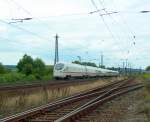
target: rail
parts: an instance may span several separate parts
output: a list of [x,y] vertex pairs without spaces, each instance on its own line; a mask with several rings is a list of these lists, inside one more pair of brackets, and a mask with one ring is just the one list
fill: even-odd
[[[32,109],[15,115],[10,116],[0,120],[2,122],[10,122],[23,121],[33,117],[31,116],[34,116],[39,115],[48,111],[56,110],[57,109],[61,108],[61,107],[78,101],[83,100],[87,98],[91,98],[93,99],[89,101],[85,104],[62,117],[56,120],[56,122],[63,121],[67,121],[65,120],[69,118],[69,121],[73,119],[71,118],[75,118],[73,117],[78,115],[77,114],[85,110],[85,107],[87,110],[87,106],[89,106],[95,103],[100,100],[105,99],[111,96],[113,92],[120,91],[122,89],[124,89],[136,87],[140,88],[141,86],[141,85],[137,83],[129,84],[127,84],[133,80],[134,79],[127,79],[125,80],[124,80],[113,82],[107,85],[100,87],[98,87],[94,89],[89,90],[89,91],[78,94],[62,99],[59,100],[55,102]],[[97,96],[96,98],[93,96]]]

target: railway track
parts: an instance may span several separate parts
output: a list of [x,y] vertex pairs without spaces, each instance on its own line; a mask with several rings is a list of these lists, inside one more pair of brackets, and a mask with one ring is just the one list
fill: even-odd
[[30,122],[71,122],[76,121],[76,122],[80,121],[84,121],[88,118],[84,118],[85,115],[94,110],[100,105],[114,98],[124,94],[131,91],[141,88],[142,86],[141,84],[134,82],[133,83],[133,79],[128,79],[126,80],[114,82],[105,86],[93,89],[87,92],[85,92],[69,97],[57,101],[40,107],[23,112],[0,120],[3,122],[18,122],[16,121],[23,122],[25,121]]
[[64,80],[54,80],[48,81],[44,83],[43,84],[41,80],[41,83],[26,84],[25,86],[24,84],[22,85],[17,84],[19,85],[8,85],[0,86],[0,91],[5,91],[10,90],[8,91],[13,90],[28,89],[32,88],[45,87],[60,87],[74,84],[78,84],[81,83],[81,84],[90,82],[98,79],[97,78],[93,78],[89,79],[78,79]]

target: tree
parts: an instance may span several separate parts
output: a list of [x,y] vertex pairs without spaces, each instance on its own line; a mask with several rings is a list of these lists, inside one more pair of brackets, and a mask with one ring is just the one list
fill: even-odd
[[17,65],[18,71],[26,74],[27,75],[32,74],[33,70],[33,61],[32,57],[25,54],[22,59],[20,59]]
[[82,65],[89,66],[96,67],[98,66],[94,63],[90,62],[82,62]]
[[74,61],[72,63],[76,64],[80,64],[82,63],[78,61]]
[[108,67],[107,69],[111,70],[115,70],[115,67]]
[[25,54],[22,59],[20,59],[17,65],[18,71],[23,73],[27,75],[28,75],[32,74],[36,76],[36,78],[41,79],[43,75],[44,75],[46,71],[46,67],[45,64],[41,59],[37,58],[34,60],[33,61],[32,57]]
[[105,69],[105,65],[101,65],[98,67],[103,68]]
[[146,71],[150,71],[150,66],[147,66]]
[[4,74],[6,71],[5,67],[1,64],[3,63],[0,63],[0,74]]
[[37,58],[36,58],[33,63],[33,72],[38,79],[41,79],[42,75],[44,75],[46,70],[46,66],[45,64],[41,59]]
[[79,64],[87,66],[97,67],[98,66],[94,63],[90,62],[84,62],[74,61],[71,63]]

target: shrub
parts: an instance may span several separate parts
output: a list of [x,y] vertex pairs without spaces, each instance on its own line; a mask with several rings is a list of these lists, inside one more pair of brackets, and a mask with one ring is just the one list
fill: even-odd
[[25,81],[35,81],[36,79],[37,78],[33,75],[29,75],[27,76],[22,80]]
[[3,63],[0,63],[0,74],[4,74],[6,71],[5,67],[1,64]]
[[42,77],[45,73],[46,69],[46,67],[44,63],[41,59],[38,58],[34,60],[33,65],[33,72],[35,75],[37,79],[42,79]]
[[9,73],[1,75],[0,76],[0,82],[3,84],[13,84],[17,82],[18,81],[22,81],[20,80],[24,79],[25,75],[20,73]]
[[25,54],[22,59],[21,58],[17,65],[18,71],[23,73],[27,75],[32,74],[33,70],[33,61],[32,57]]
[[149,66],[145,69],[148,71],[150,71],[150,66]]
[[47,66],[46,69],[45,74],[53,74],[53,66]]
[[41,59],[37,58],[34,60],[33,61],[32,57],[25,54],[21,60],[19,61],[17,65],[18,71],[23,73],[27,75],[27,76],[33,74],[34,74],[37,79],[42,79],[42,78],[46,71],[46,67],[45,64]]
[[46,81],[53,79],[53,75],[51,74],[46,74],[48,75],[44,75],[42,79]]

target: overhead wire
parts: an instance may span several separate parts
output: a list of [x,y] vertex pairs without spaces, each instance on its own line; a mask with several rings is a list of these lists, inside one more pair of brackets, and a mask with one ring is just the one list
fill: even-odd
[[[16,0],[11,0],[11,2],[12,2],[18,7],[21,9],[30,16],[34,19],[40,21],[42,21],[38,19],[40,18],[33,17],[31,12],[30,12],[22,6],[15,1]],[[77,13],[66,15],[60,15],[63,16],[73,16],[80,15],[84,15],[87,14],[85,15],[90,14],[90,12],[88,13]],[[29,34],[34,34],[35,36],[35,33],[31,32],[28,31],[23,28],[18,27],[16,28],[20,29],[24,31],[31,33]],[[11,24],[13,27],[16,27],[15,25]],[[47,24],[43,24],[46,25],[47,28]],[[53,17],[55,16],[50,16]],[[38,36],[37,34],[36,36]],[[59,15],[59,17],[60,17],[60,16]],[[4,24],[4,21],[3,22]]]
[[[22,6],[15,1],[16,0],[11,0],[11,2],[15,3],[18,7],[28,14],[32,16],[31,12],[30,12]],[[77,13],[75,14],[70,14],[73,15],[80,15],[81,13]],[[106,25],[106,21],[105,24],[107,27],[109,31],[110,31],[110,30],[107,24]],[[90,14],[92,12],[88,13],[82,13],[84,14]],[[108,13],[105,9],[103,10]],[[111,15],[109,14],[108,14],[109,16]],[[99,12],[98,8],[97,9]],[[103,16],[102,18],[104,19]],[[105,0],[103,0],[103,1],[104,1]],[[64,14],[64,16],[65,16],[65,15]],[[67,15],[66,14],[66,16],[67,16]],[[112,33],[112,32],[111,31],[111,33]]]
[[[111,14],[109,14],[109,12],[105,9],[103,10],[106,12],[106,16],[107,15],[114,21],[117,26],[120,24],[115,20]],[[104,3],[104,0],[103,1],[103,2],[100,0],[99,1],[100,4],[103,8],[106,8],[103,3]],[[122,27],[120,26],[119,26],[122,31],[123,29],[124,33],[126,33]],[[119,13],[117,12],[116,12],[117,14]],[[128,37],[128,34],[127,35]]]
[[[32,16],[31,12],[30,12],[19,4],[14,0],[10,0],[14,3],[21,9],[28,14]],[[108,26],[106,22],[104,21],[106,27],[107,25],[107,28],[111,34],[113,38],[114,38],[114,37]],[[103,16],[102,19],[104,20]],[[76,15],[78,15],[77,13]],[[98,9],[97,8],[97,10],[98,10]],[[87,13],[86,12],[86,14],[87,14]],[[34,33],[34,35],[35,35],[35,34]]]
[[[21,9],[28,14],[32,16],[33,16],[32,13],[18,3],[14,0],[11,0],[11,2],[13,2]],[[68,16],[79,15],[90,14],[90,12],[85,12],[87,13],[75,13],[63,15],[59,15],[62,16]],[[56,16],[52,16],[50,17],[54,17]],[[38,18],[37,17],[37,19],[38,19]]]
[[[120,17],[122,20],[124,24],[125,26],[126,24],[126,27],[131,34],[133,38],[133,42],[134,40],[133,44],[135,47],[136,42],[136,38],[135,34],[128,25],[124,18],[121,14],[122,13],[119,13]],[[114,7],[117,8],[117,5],[116,7],[113,0],[112,0],[113,4]]]
[[[25,8],[17,2],[14,0],[9,1],[12,2],[18,7],[21,9],[30,16],[32,17],[32,19],[38,20],[40,23],[41,20],[39,18],[35,17],[33,17],[32,13]],[[37,36],[41,38],[42,37],[37,34],[33,32],[32,32],[20,27],[13,24],[10,25],[12,26],[22,30],[23,31],[27,32],[35,36]],[[89,12],[87,13],[76,13],[65,15],[60,15],[63,16],[70,16],[83,15],[88,15],[91,13]],[[48,25],[44,23],[41,24],[44,24],[47,28],[48,26]],[[44,39],[49,40],[48,38],[44,38]],[[5,22],[3,21],[2,21],[3,23]],[[54,16],[50,16],[53,17],[54,17]],[[55,16],[55,17],[56,17],[57,16]],[[60,17],[60,16],[59,15],[59,17]],[[5,23],[6,25],[6,22]]]
[[[104,10],[109,17],[114,21],[117,26],[120,24],[114,19],[112,15],[109,14],[106,9],[104,9]],[[100,0],[98,0],[101,6],[104,8],[106,8],[103,3],[104,3],[104,0],[103,1],[103,2]],[[122,31],[123,29],[124,33],[126,33],[122,27],[120,26],[119,26]],[[130,52],[128,48],[127,54],[127,56]],[[127,36],[130,36],[128,34],[127,32]],[[119,39],[120,41],[120,36]],[[117,11],[117,13],[118,13],[118,12]],[[130,37],[129,38],[130,40]],[[131,39],[131,41],[132,41],[132,40]]]
[[[113,38],[113,40],[115,40],[118,45],[117,47],[119,48],[121,53],[126,55],[124,51],[124,49],[119,46],[119,43],[116,41],[116,39]],[[109,29],[109,27],[102,16],[101,17],[104,23],[105,22],[106,24],[105,25],[106,26],[108,31],[111,32],[112,35],[112,33],[111,30]],[[95,3],[94,0],[91,0],[92,3],[96,9],[98,9],[97,5]],[[100,14],[99,14],[100,15]],[[106,25],[107,25],[107,26]],[[114,37],[114,36],[113,36]]]
[[[21,27],[14,24],[8,23],[4,20],[0,19],[1,22],[9,25],[16,28],[28,33],[37,37],[43,40],[44,39],[45,40],[49,40],[49,38],[39,36],[39,35],[35,33]],[[11,0],[8,1],[15,3],[17,6],[18,7],[28,14],[28,15],[32,16],[31,12],[30,12],[23,7],[15,1],[13,0],[9,1]]]
[[[13,0],[12,0],[19,8],[23,10],[28,14],[31,16],[33,15],[26,9],[19,4]],[[76,13],[68,15],[60,15],[63,16],[69,16],[82,15],[88,15],[92,13],[90,12],[86,13]],[[106,25],[107,27],[107,23],[105,23]],[[37,20],[39,20],[38,17]],[[97,10],[100,11],[102,10]],[[113,36],[113,34],[111,35]],[[32,16],[32,18],[33,18],[33,17]],[[108,26],[108,28],[109,28],[109,27]],[[110,32],[111,32],[111,31],[110,30]],[[113,37],[113,38],[114,38],[115,37]]]
[[[36,19],[40,21],[40,18],[44,18],[55,17],[61,17],[65,16],[63,17],[68,16],[72,16],[85,15],[89,15],[92,13],[90,12],[84,12],[78,13],[64,14],[60,15],[56,16],[58,15],[54,16],[40,17],[34,17],[33,16],[32,13],[25,8],[14,0],[9,0],[15,4],[17,5],[15,6],[17,6],[29,15],[33,17],[34,20],[35,19]],[[99,11],[101,11],[100,9]]]
[[[127,28],[131,34],[134,40],[136,41],[135,34],[133,31],[132,29],[131,31],[131,29],[122,15],[121,12],[117,13],[121,16],[120,17],[122,20],[124,24],[124,26],[125,24]],[[118,8],[117,7],[115,4],[114,0],[112,0],[112,1],[114,8]],[[140,10],[140,12],[141,12],[141,11]]]
[[[135,48],[136,42],[136,38],[135,34],[131,28],[130,28],[128,24],[124,18],[124,17],[119,11],[118,15],[120,16],[120,20],[121,18],[123,23],[126,27],[126,28],[131,35],[132,36],[132,40],[130,41],[132,41],[131,46],[133,47],[134,46]],[[112,1],[114,8],[118,8],[117,7],[115,3],[114,0],[112,0]],[[129,53],[127,51],[127,56],[129,54],[131,50],[132,49],[129,50],[128,48]],[[140,13],[142,12],[141,10]]]
[[[104,17],[103,16],[102,17],[100,13],[99,15],[101,18],[106,28],[110,34],[114,41],[114,42],[118,44],[118,40],[117,42],[118,39],[116,39],[112,32],[111,31],[111,30],[108,25],[105,21]],[[95,0],[91,0],[91,2],[96,9],[97,11],[98,9],[98,8],[94,1]],[[119,51],[123,50],[120,46],[116,46],[121,50]],[[120,41],[120,40],[119,39],[119,41]]]
[[[116,40],[108,25],[107,24],[104,19],[103,16],[100,16],[104,24],[111,35],[114,40]],[[95,0],[91,0],[91,1],[93,5],[96,9],[97,10],[99,10],[97,6],[94,1]],[[100,15],[100,14],[99,13],[99,15]]]
[[21,27],[14,24],[10,24],[4,20],[0,19],[0,22],[8,25],[23,31],[35,36],[43,40],[43,39],[46,40],[50,40],[48,38],[42,37],[35,33],[25,29]]
[[[35,36],[43,40],[44,39],[45,40],[49,40],[49,38],[41,36],[38,34],[28,30],[17,25],[10,23],[9,23],[4,20],[0,19],[0,23],[1,22],[5,24],[7,24],[13,27],[21,30]],[[32,16],[31,12],[30,12],[23,7],[14,0],[9,1],[12,2],[16,4],[17,6],[18,7],[24,11],[25,12],[32,17]]]

